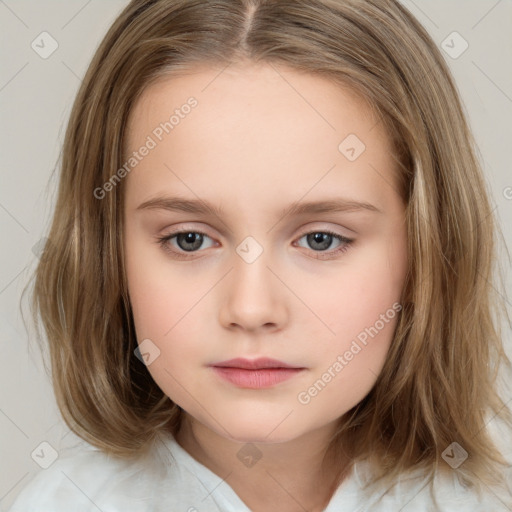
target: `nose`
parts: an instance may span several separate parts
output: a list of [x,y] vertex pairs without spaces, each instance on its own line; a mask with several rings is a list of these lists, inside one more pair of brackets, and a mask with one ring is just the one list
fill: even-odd
[[219,314],[221,324],[228,329],[241,329],[249,331],[265,330],[267,332],[282,329],[287,320],[288,315],[287,302],[290,293],[276,271],[268,265],[265,250],[252,264],[235,254],[233,267],[226,277],[219,291],[222,298]]

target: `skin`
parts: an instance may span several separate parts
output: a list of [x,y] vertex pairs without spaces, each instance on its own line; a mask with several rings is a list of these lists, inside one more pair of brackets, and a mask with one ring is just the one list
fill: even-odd
[[[157,143],[125,178],[124,245],[129,292],[139,344],[148,338],[161,352],[147,368],[160,388],[185,411],[185,422],[176,440],[194,457],[226,481],[252,510],[265,511],[278,505],[281,511],[323,510],[330,499],[345,461],[320,463],[340,417],[367,396],[384,364],[398,316],[394,316],[307,404],[298,400],[299,393],[307,391],[350,346],[354,339],[400,301],[407,267],[407,247],[404,204],[397,191],[395,165],[390,142],[381,122],[357,94],[320,77],[298,72],[285,67],[245,63],[224,68],[195,67],[189,74],[164,78],[146,89],[135,105],[128,122],[127,153],[137,150],[159,124],[193,95],[199,104]],[[253,359],[266,356],[306,369],[290,379],[267,389],[243,389],[223,380],[207,365],[237,357]],[[382,212],[364,210],[283,216],[281,210],[294,202],[322,200],[335,197],[369,202]],[[159,194],[208,201],[224,210],[222,216],[136,208]],[[194,244],[174,238],[167,244],[187,258],[179,260],[158,244],[157,238],[178,231],[207,233],[195,252],[185,252]],[[356,134],[367,148],[352,162],[337,147],[350,134]],[[334,238],[323,246],[304,235],[327,230],[355,240],[343,253],[334,252],[345,244]],[[264,251],[250,264],[236,250],[248,235],[254,238]],[[253,467],[245,467],[236,454],[248,442],[255,444],[263,456]]]

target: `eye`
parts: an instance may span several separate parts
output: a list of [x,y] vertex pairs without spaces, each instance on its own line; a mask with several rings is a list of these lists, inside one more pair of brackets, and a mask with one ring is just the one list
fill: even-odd
[[[303,234],[299,239],[306,238],[306,242],[311,246],[318,255],[313,257],[320,259],[331,259],[344,252],[349,248],[354,240],[328,230],[318,230],[316,231],[311,231]],[[332,251],[326,252],[326,251],[332,244],[333,240],[336,240],[342,244]]]
[[[187,230],[189,231],[181,231],[162,237],[156,238],[165,251],[170,253],[179,258],[187,258],[186,253],[192,253],[197,251],[203,243],[205,237],[210,238],[205,233],[197,231]],[[176,250],[170,242],[175,239],[179,250]]]
[[[307,243],[312,247],[314,253],[319,254],[313,258],[320,259],[332,259],[349,248],[354,240],[328,230],[317,230],[303,233],[299,239],[306,238]],[[193,253],[198,252],[206,238],[211,239],[206,233],[198,231],[188,230],[183,230],[161,237],[157,237],[157,240],[164,250],[179,259],[188,259],[187,253]],[[333,240],[337,240],[340,244],[336,249],[327,252],[327,250],[332,244]],[[175,244],[171,243],[175,239]]]

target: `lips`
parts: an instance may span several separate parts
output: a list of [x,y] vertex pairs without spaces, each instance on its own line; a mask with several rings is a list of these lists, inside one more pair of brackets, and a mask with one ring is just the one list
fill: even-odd
[[267,358],[259,358],[254,360],[250,360],[241,358],[236,358],[230,360],[217,363],[210,365],[215,373],[224,380],[240,388],[255,389],[267,388],[272,387],[291,378],[304,371],[305,367],[295,367],[278,360]]
[[237,358],[217,363],[210,365],[215,367],[230,368],[238,368],[242,369],[253,370],[273,368],[273,369],[280,368],[298,368],[278,360],[273,359],[269,358],[260,358],[252,360],[241,358]]

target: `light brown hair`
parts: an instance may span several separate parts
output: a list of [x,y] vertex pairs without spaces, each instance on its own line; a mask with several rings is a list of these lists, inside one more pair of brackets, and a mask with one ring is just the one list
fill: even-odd
[[[241,61],[275,63],[332,80],[365,98],[380,118],[394,144],[399,180],[398,191],[406,204],[409,266],[402,298],[402,310],[384,368],[370,394],[341,418],[339,431],[329,451],[348,450],[353,460],[367,458],[375,465],[375,481],[390,485],[404,471],[420,467],[431,477],[435,470],[451,472],[477,488],[498,482],[503,458],[484,427],[495,416],[511,422],[510,412],[498,394],[497,374],[500,363],[511,365],[504,351],[498,315],[507,313],[498,291],[496,241],[498,230],[473,140],[453,79],[440,51],[420,23],[395,0],[133,0],[118,16],[95,53],[76,98],[66,132],[57,201],[48,240],[35,275],[32,309],[36,323],[40,314],[49,344],[53,384],[58,405],[69,428],[88,442],[113,455],[127,458],[146,453],[158,432],[179,430],[182,411],[162,392],[134,352],[137,343],[127,290],[123,256],[123,181],[100,200],[93,194],[123,165],[127,122],[135,102],[152,81],[206,63],[222,68]],[[450,469],[440,455],[455,440],[470,454],[458,469]]]

